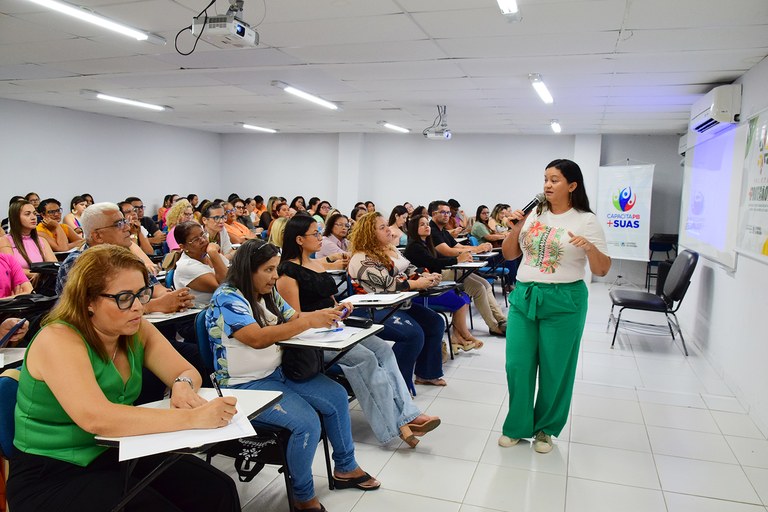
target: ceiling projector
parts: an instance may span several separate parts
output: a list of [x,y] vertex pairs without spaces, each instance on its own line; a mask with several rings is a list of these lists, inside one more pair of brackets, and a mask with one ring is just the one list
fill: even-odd
[[232,13],[224,15],[208,16],[203,15],[193,18],[192,30],[192,34],[217,47],[226,49],[231,48],[245,48],[254,47],[259,44],[259,34],[254,30],[245,22],[241,20]]
[[447,129],[444,130],[430,131],[425,132],[424,135],[427,139],[432,140],[450,140],[452,136],[451,131]]

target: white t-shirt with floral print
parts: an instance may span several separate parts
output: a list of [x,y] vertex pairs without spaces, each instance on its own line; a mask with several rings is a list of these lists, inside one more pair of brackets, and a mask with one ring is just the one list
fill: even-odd
[[555,215],[548,210],[537,216],[535,212],[528,217],[520,234],[519,241],[523,256],[516,278],[522,282],[567,283],[583,280],[587,261],[585,250],[570,244],[569,230],[575,236],[582,236],[595,245],[604,254],[607,249],[604,233],[594,214],[579,211],[573,208],[564,213]]

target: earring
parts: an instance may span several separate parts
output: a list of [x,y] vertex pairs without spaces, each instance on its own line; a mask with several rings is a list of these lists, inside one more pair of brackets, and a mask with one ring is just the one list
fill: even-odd
[[91,317],[94,315],[94,311],[93,310],[89,308],[88,311],[88,316]]

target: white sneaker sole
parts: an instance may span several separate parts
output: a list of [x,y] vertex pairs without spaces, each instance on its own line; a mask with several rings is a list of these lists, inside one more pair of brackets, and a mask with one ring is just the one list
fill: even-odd
[[505,448],[514,446],[519,443],[519,439],[511,438],[503,435],[499,437],[498,441],[498,445]]

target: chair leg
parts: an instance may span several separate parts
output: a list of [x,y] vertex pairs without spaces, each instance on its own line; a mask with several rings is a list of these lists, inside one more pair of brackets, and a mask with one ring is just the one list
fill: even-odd
[[278,435],[277,440],[280,453],[282,456],[280,472],[282,472],[284,477],[287,492],[287,496],[289,508],[289,512],[294,512],[295,508],[295,496],[293,490],[293,484],[288,465],[288,462],[286,457],[287,447],[283,442],[282,437]]
[[615,305],[612,305],[611,308],[607,324],[606,328],[606,332],[608,332],[609,329],[611,324],[611,321],[614,320],[614,309]]
[[686,357],[689,355],[685,343],[683,334],[678,320],[674,312],[670,312],[674,318],[675,322],[675,326],[676,326],[681,339],[681,343]]
[[323,445],[325,462],[329,484],[329,489],[334,490],[333,474],[330,459],[330,455],[328,441],[323,416],[318,412],[321,428],[321,438]]
[[611,345],[611,349],[613,349],[617,335],[618,329],[619,328],[620,318],[624,308],[621,308],[619,312],[616,322],[614,333]]
[[668,314],[665,313],[665,314],[670,332],[673,342],[675,339],[675,335],[672,326],[672,324],[669,318]]
[[469,313],[470,329],[474,329],[473,319],[472,304],[472,299],[470,299],[469,308]]

